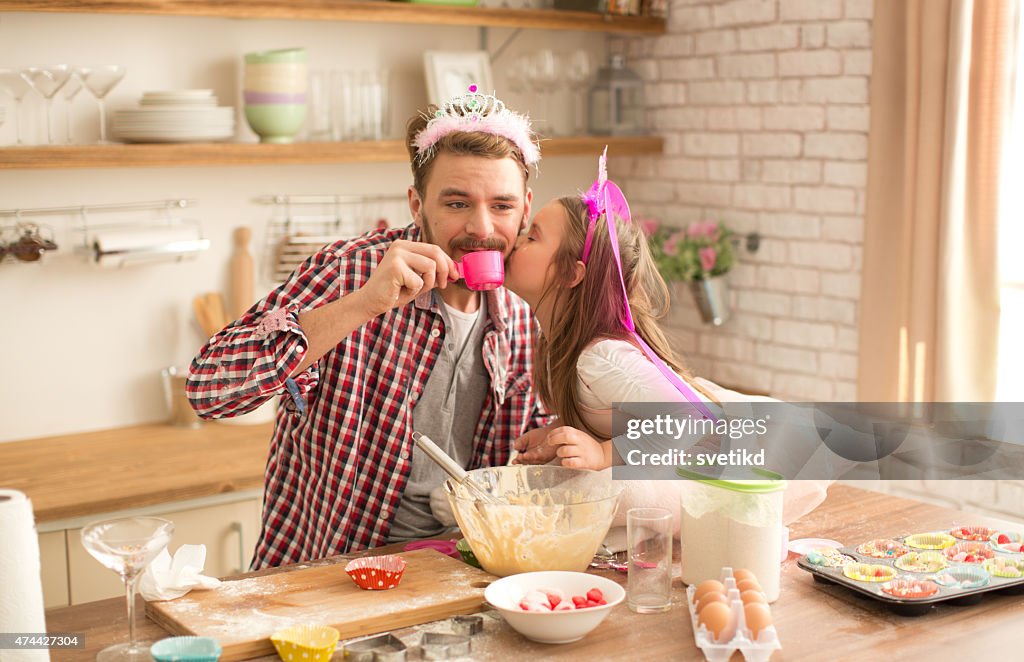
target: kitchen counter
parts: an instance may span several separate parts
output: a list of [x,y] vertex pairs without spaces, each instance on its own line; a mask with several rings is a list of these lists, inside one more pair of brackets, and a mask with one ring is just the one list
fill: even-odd
[[[791,559],[783,565],[781,598],[771,607],[783,649],[772,656],[771,661],[793,661],[911,659],[934,660],[975,659],[980,649],[998,654],[1020,648],[1019,625],[1024,617],[1024,595],[1019,592],[986,594],[978,604],[970,606],[938,606],[922,617],[897,616],[882,605],[860,597],[851,590],[817,583]],[[474,638],[473,659],[503,659],[511,655],[563,659],[649,659],[704,660],[700,650],[695,647],[682,587],[678,583],[672,611],[658,615],[636,615],[622,603],[593,633],[576,643],[552,646],[529,642],[501,622],[490,621],[484,633]],[[791,538],[822,537],[849,543],[918,531],[937,530],[965,523],[1020,529],[1020,525],[836,484],[822,506],[791,526]],[[111,599],[47,612],[48,631],[85,633],[86,649],[51,652],[54,660],[93,660],[100,649],[128,638],[124,599]],[[141,617],[140,605],[139,638],[153,640],[168,636],[158,625]],[[621,583],[625,584],[625,574],[601,572]],[[334,557],[316,563],[340,563],[351,557]],[[259,572],[288,572],[287,567]]]
[[0,486],[23,491],[31,499],[37,523],[42,523],[207,497],[244,490],[262,490],[266,460],[273,427],[271,423],[256,425],[231,425],[207,423],[196,430],[158,424],[137,426],[0,444]]

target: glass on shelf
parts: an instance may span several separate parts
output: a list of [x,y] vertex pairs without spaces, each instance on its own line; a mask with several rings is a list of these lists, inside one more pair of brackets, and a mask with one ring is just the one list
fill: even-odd
[[60,64],[43,67],[28,67],[20,72],[25,81],[43,97],[45,102],[47,144],[53,144],[52,111],[52,101],[57,92],[66,84],[71,74],[70,65]]
[[71,76],[61,90],[61,95],[65,102],[65,141],[68,145],[73,143],[72,136],[72,105],[75,98],[84,87],[77,71],[73,71]]
[[0,91],[12,98],[15,103],[11,110],[12,124],[15,135],[15,144],[22,144],[19,122],[19,117],[23,100],[27,93],[32,89],[30,85],[18,71],[10,69],[0,69]]
[[131,660],[151,660],[148,643],[138,642],[136,638],[135,619],[136,590],[143,571],[169,543],[174,530],[173,522],[155,517],[127,517],[96,522],[88,525],[81,530],[81,538],[84,549],[105,567],[119,574],[126,587],[127,610],[129,625],[129,642],[108,647],[99,652],[96,658],[97,662],[109,662]]
[[121,65],[99,65],[101,66],[80,67],[76,69],[78,75],[86,89],[96,98],[99,110],[100,143],[108,143],[107,137],[105,105],[105,98],[109,93],[125,76],[126,68]]
[[560,78],[560,70],[558,56],[549,49],[540,49],[529,59],[529,75],[528,80],[534,90],[539,96],[541,104],[539,122],[545,124],[547,135],[552,136],[558,134],[551,112],[550,98],[557,88]]
[[586,122],[586,104],[585,93],[589,85],[592,72],[592,68],[590,55],[585,49],[578,49],[566,56],[565,78],[572,94],[573,118],[573,133],[577,135],[585,133],[587,129]]

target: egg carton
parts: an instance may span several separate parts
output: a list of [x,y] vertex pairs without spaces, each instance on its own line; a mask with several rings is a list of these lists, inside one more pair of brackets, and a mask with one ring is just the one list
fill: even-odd
[[[983,537],[969,542],[952,534],[966,528],[954,527],[948,530],[893,536],[841,547],[834,551],[835,559],[830,559],[824,549],[814,550],[798,559],[797,566],[810,573],[818,583],[839,585],[886,605],[891,611],[904,616],[918,616],[929,612],[934,605],[945,602],[964,605],[979,602],[986,593],[995,591],[1024,592],[1024,553],[1006,551],[1006,547],[997,541],[1002,534],[1018,545],[1024,537],[1020,532],[989,529],[991,541],[982,543]],[[918,570],[899,563],[899,556],[907,552],[940,556],[946,559],[944,567],[934,571]],[[959,545],[976,546],[986,553],[980,562],[970,563],[959,562],[949,557],[946,550]],[[930,592],[918,596],[902,597],[886,592],[894,581],[927,586]],[[847,576],[845,569],[848,564],[878,569],[879,578],[866,579],[860,575]],[[990,559],[1011,565],[1017,576],[1003,576],[991,571]],[[893,543],[890,547],[895,550],[891,556],[881,556],[864,548],[885,541]],[[965,527],[980,530],[986,527]],[[951,584],[946,578],[957,580]],[[924,538],[926,543],[915,542]]]
[[738,649],[746,662],[764,662],[770,658],[774,651],[782,649],[774,625],[764,628],[758,635],[757,640],[753,639],[746,623],[743,605],[734,575],[731,567],[722,567],[720,580],[725,587],[731,611],[730,624],[722,633],[722,641],[716,641],[714,637],[703,624],[699,624],[693,597],[696,590],[696,584],[688,586],[686,594],[688,607],[696,645],[700,648],[708,662],[726,662]]

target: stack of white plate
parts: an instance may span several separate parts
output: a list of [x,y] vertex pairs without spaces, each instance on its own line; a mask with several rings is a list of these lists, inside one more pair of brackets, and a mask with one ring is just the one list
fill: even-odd
[[112,123],[114,134],[125,142],[169,143],[218,141],[234,137],[235,115],[233,107],[219,107],[212,90],[184,90],[180,91],[159,91],[145,92],[139,103],[140,108],[115,111]]

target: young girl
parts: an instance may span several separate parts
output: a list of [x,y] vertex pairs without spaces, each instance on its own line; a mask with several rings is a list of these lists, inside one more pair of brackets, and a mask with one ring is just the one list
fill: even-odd
[[[718,419],[722,414],[721,403],[771,400],[727,390],[707,380],[691,377],[673,352],[657,321],[668,309],[668,289],[656,267],[641,227],[630,221],[628,206],[618,187],[606,179],[602,155],[599,178],[586,195],[557,198],[540,211],[508,260],[505,285],[530,304],[542,330],[535,355],[534,386],[541,400],[558,418],[549,426],[533,430],[515,441],[518,463],[539,464],[558,459],[563,467],[597,470],[607,469],[615,462],[612,443],[612,403],[628,415],[641,415],[632,404],[689,402],[696,414]],[[679,526],[680,480],[627,481],[620,514],[632,506],[662,506],[674,513],[676,532]],[[790,480],[784,499],[783,523],[789,523],[814,509],[824,500],[830,480]],[[612,527],[625,523],[618,515]]]
[[[546,407],[559,415],[554,426],[533,431],[515,442],[519,463],[545,463],[559,456],[562,466],[598,470],[612,465],[612,403],[692,402],[709,416],[708,403],[716,403],[710,382],[693,380],[673,353],[657,321],[668,309],[668,289],[654,262],[641,227],[628,221],[628,207],[614,183],[606,181],[603,175],[585,196],[566,196],[550,202],[538,214],[509,259],[505,285],[531,304],[542,331],[535,356],[534,387]],[[621,282],[604,200],[621,212],[612,214],[621,267]],[[644,349],[644,344],[663,363],[660,367]],[[614,195],[604,196],[604,187],[614,187]],[[628,295],[628,310],[623,296],[623,285]]]

